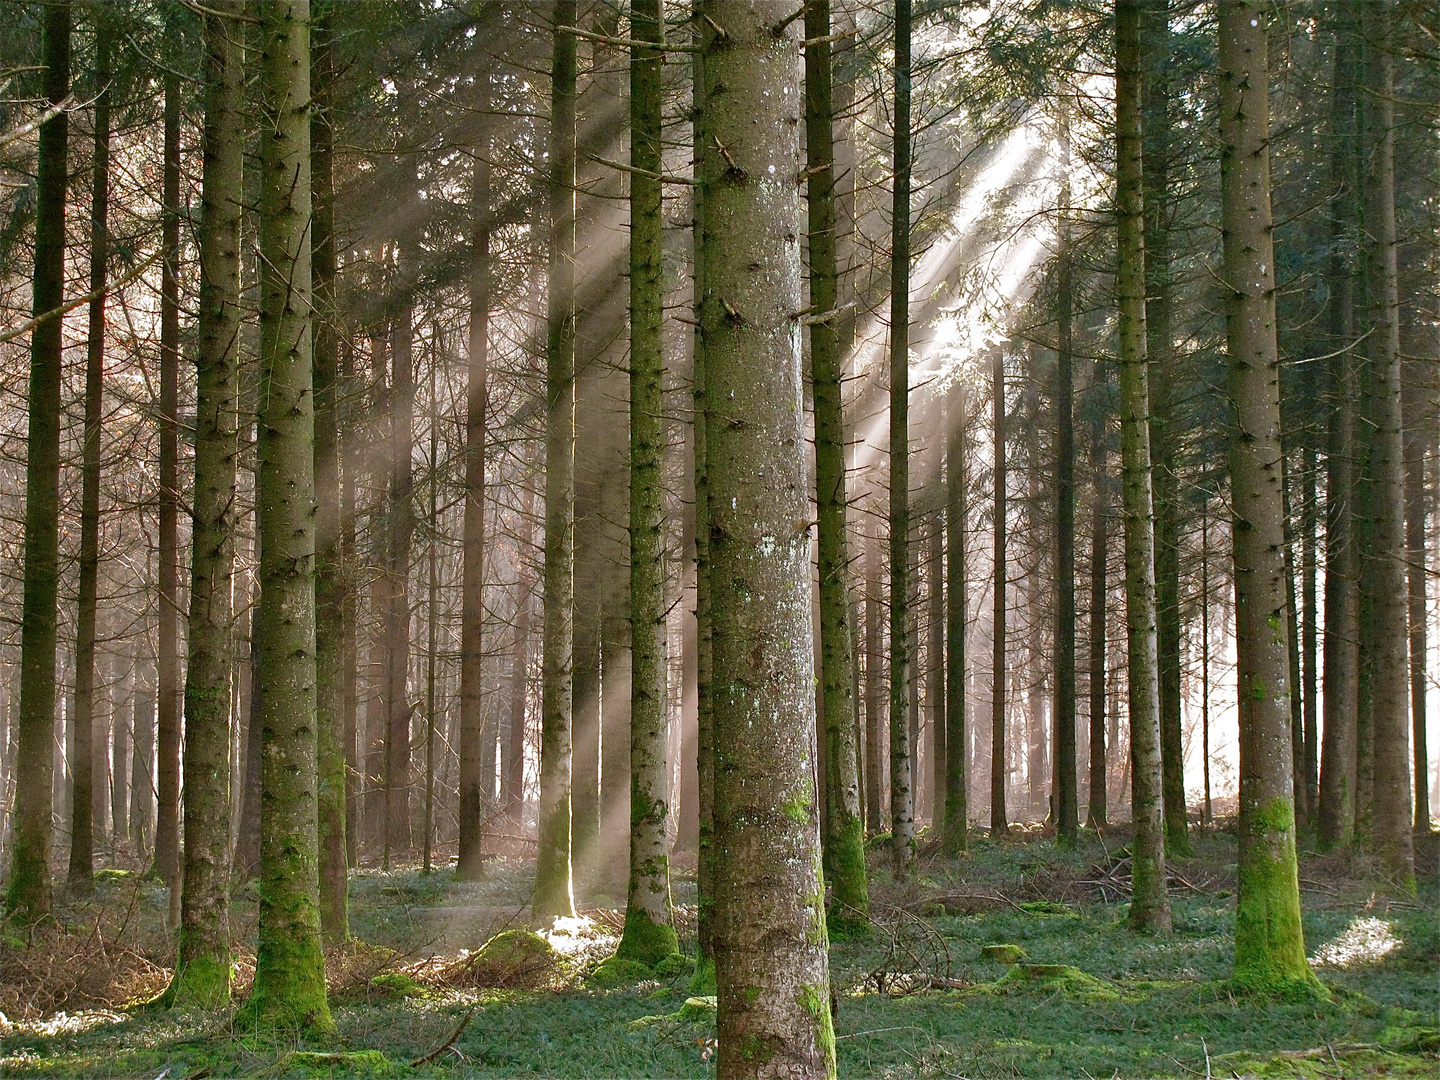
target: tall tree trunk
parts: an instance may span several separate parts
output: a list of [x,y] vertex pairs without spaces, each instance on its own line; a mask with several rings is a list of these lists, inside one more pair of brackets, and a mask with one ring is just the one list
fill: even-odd
[[259,531],[261,536],[261,592],[256,637],[261,649],[260,722],[263,734],[259,929],[254,986],[235,1022],[238,1027],[330,1034],[335,1030],[326,998],[318,905],[317,774],[315,622],[314,429],[311,338],[309,6],[307,0],[266,0],[258,6],[261,42],[261,184],[260,229],[261,272],[260,351],[265,405],[260,421]]
[[946,619],[945,746],[946,768],[943,846],[948,855],[968,849],[968,735],[965,710],[966,586],[965,542],[968,495],[965,462],[965,439],[968,402],[964,384],[958,380],[950,387],[947,405],[945,534],[946,538]]
[[[631,47],[630,76],[631,175],[630,180],[630,471],[629,484],[631,711],[629,876],[624,931],[615,955],[652,965],[678,950],[670,892],[666,828],[670,816],[666,743],[666,688],[667,674],[663,486],[662,469],[664,448],[662,323],[664,294],[662,273],[663,231],[661,174],[662,54],[660,48],[637,44]],[[660,0],[633,0],[630,19],[631,37],[638,42],[664,43]]]
[[104,364],[105,302],[104,290],[108,256],[108,221],[109,159],[113,30],[108,12],[102,7],[93,9],[95,36],[94,90],[95,94],[90,227],[90,290],[97,296],[90,302],[85,376],[80,549],[76,625],[76,665],[74,699],[75,736],[68,888],[86,893],[93,888],[94,830],[92,791],[97,774],[103,774],[103,753],[97,757],[95,743],[95,676],[100,517],[101,439]]
[[1404,370],[1406,395],[1405,418],[1405,494],[1410,678],[1410,700],[1414,746],[1414,830],[1422,833],[1430,831],[1428,772],[1426,691],[1427,687],[1427,549],[1425,531],[1427,511],[1427,496],[1425,478],[1426,444],[1432,409],[1425,400],[1424,374],[1415,361],[1407,361]]
[[[1099,830],[1108,826],[1108,785],[1106,719],[1106,660],[1108,540],[1108,479],[1106,473],[1105,423],[1098,420],[1094,426],[1090,450],[1092,497],[1088,664],[1089,692],[1089,786],[1087,804],[1087,827]],[[1101,384],[1097,376],[1095,385]]]
[[800,38],[788,0],[706,1],[703,6],[707,144],[699,167],[705,184],[702,321],[706,357],[713,606],[716,868],[715,952],[718,992],[719,1077],[835,1075],[817,797],[812,780],[815,727],[808,492],[801,350],[793,316],[801,307],[799,187],[790,180],[800,173]]
[[519,823],[523,815],[525,727],[527,713],[532,585],[528,565],[532,543],[534,496],[527,489],[517,544],[515,619],[511,661],[506,740],[502,748],[502,801],[506,815],[512,822]]
[[172,908],[179,883],[180,677],[178,633],[179,575],[178,535],[179,489],[178,446],[179,290],[178,277],[180,234],[180,86],[177,74],[164,73],[162,200],[162,274],[160,316],[160,371],[158,527],[158,586],[157,729],[155,872],[172,891]]
[[[946,620],[944,574],[945,550],[943,510],[932,513],[930,543],[926,581],[928,604],[926,658],[926,723],[930,730],[928,777],[930,781],[931,829],[937,835],[943,824],[947,773],[945,710],[946,681],[945,650]],[[944,410],[939,410],[940,429],[943,434]],[[943,447],[937,446],[937,454],[943,454]]]
[[[878,835],[883,829],[884,785],[882,759],[884,740],[883,719],[885,715],[884,648],[882,625],[882,540],[878,537],[870,537],[866,544],[865,600],[866,610],[866,681],[864,770],[867,830],[872,835]],[[878,520],[878,506],[872,505],[871,521]]]
[[142,677],[137,674],[132,713],[133,750],[131,771],[130,839],[143,859],[153,840],[155,785],[154,774],[155,738],[155,704],[153,684],[150,677]]
[[210,1009],[225,1007],[230,997],[229,891],[231,694],[234,650],[232,596],[235,547],[238,442],[240,297],[239,223],[243,198],[243,66],[239,23],[232,18],[243,13],[244,3],[232,2],[203,14],[205,61],[202,197],[199,239],[201,276],[198,315],[195,473],[185,712],[183,889],[176,971],[165,996],[169,1004],[193,1004]]
[[[1305,829],[1313,838],[1318,804],[1318,764],[1317,579],[1317,535],[1318,519],[1316,438],[1314,428],[1305,431],[1302,459],[1303,470],[1301,520],[1301,644],[1303,704],[1302,717],[1304,749],[1303,763],[1296,770],[1302,773],[1305,796]],[[1310,415],[1314,415],[1313,400],[1307,397]]]
[[1006,780],[1007,764],[1005,728],[1006,709],[1007,522],[1006,411],[1003,345],[994,350],[992,385],[993,407],[994,508],[993,513],[993,604],[992,637],[993,643],[990,787],[992,839],[997,839],[1009,832],[1006,799]]
[[1260,0],[1232,0],[1219,6],[1219,39],[1222,214],[1230,393],[1236,427],[1230,451],[1236,608],[1236,646],[1240,736],[1239,883],[1233,985],[1265,992],[1297,987],[1318,989],[1305,957],[1296,865],[1289,704],[1290,685],[1284,612],[1286,601],[1280,435],[1279,361],[1276,337],[1269,150],[1267,22]]
[[539,839],[532,917],[537,924],[574,913],[571,861],[571,733],[573,674],[575,383],[575,309],[574,266],[576,239],[575,184],[576,0],[557,0],[554,11],[550,151],[550,234],[546,400],[545,518],[541,763],[540,768]]
[[1355,401],[1358,395],[1355,360],[1350,353],[1354,336],[1354,266],[1358,162],[1356,100],[1355,0],[1340,0],[1336,22],[1334,71],[1331,95],[1332,187],[1329,228],[1331,252],[1328,270],[1330,358],[1328,372],[1328,421],[1326,467],[1326,534],[1325,631],[1323,649],[1324,714],[1317,822],[1320,848],[1348,847],[1354,837],[1358,682],[1358,554],[1355,542]]
[[[129,815],[131,776],[131,724],[121,716],[120,680],[112,680],[112,718],[110,812],[112,843],[117,846],[129,838]],[[131,695],[136,691],[133,673],[126,681]],[[10,714],[13,699],[6,697],[6,713]],[[120,660],[116,657],[117,675]]]
[[1175,473],[1179,435],[1171,388],[1175,366],[1170,238],[1170,156],[1173,143],[1170,128],[1169,101],[1172,91],[1168,72],[1172,51],[1167,0],[1146,0],[1142,17],[1142,156],[1145,269],[1146,354],[1150,370],[1150,422],[1155,530],[1157,653],[1163,797],[1167,853],[1182,858],[1190,853],[1184,784],[1181,685],[1181,623],[1179,549],[1179,484]]
[[1070,201],[1069,168],[1069,112],[1062,117],[1061,248],[1057,278],[1056,474],[1056,626],[1054,643],[1055,683],[1054,723],[1055,765],[1054,799],[1058,840],[1065,845],[1077,844],[1079,824],[1076,730],[1076,678],[1075,645],[1076,623],[1075,574],[1075,492],[1073,394],[1073,322],[1074,288],[1068,205]]
[[[482,745],[486,730],[483,705],[484,655],[484,576],[485,447],[487,435],[489,314],[491,299],[491,168],[488,160],[492,149],[488,126],[476,150],[471,189],[471,251],[469,307],[469,349],[467,375],[464,530],[462,579],[460,725],[459,832],[456,878],[475,881],[481,873],[482,762],[493,761],[493,750]],[[491,77],[488,72],[478,76],[482,96],[478,107],[483,115],[491,110]]]
[[[60,438],[62,366],[62,319],[57,313],[33,328],[27,406],[28,431],[26,467],[20,698],[15,766],[16,790],[6,910],[30,922],[49,914],[51,903],[49,861],[52,836],[51,804],[53,777],[52,745],[56,703]],[[32,311],[35,317],[57,310],[63,302],[64,280],[68,113],[61,109],[40,128],[37,158],[37,188]],[[41,52],[43,97],[53,106],[59,106],[69,94],[71,6],[62,0],[44,8]]]
[[1307,827],[1304,780],[1301,764],[1304,758],[1303,704],[1301,698],[1301,668],[1299,611],[1296,582],[1294,519],[1292,503],[1293,476],[1285,431],[1284,411],[1282,408],[1280,474],[1281,474],[1284,578],[1286,595],[1286,619],[1289,671],[1291,732],[1293,772],[1292,777],[1297,836]]
[[909,293],[910,289],[911,79],[911,0],[895,0],[893,142],[892,165],[892,247],[890,277],[889,428],[889,504],[890,690],[889,705],[892,868],[897,878],[907,876],[914,860],[914,837],[911,745],[907,712],[907,692],[911,675],[909,432]]
[[[386,696],[384,782],[384,865],[389,868],[392,858],[411,847],[411,731],[412,709],[408,684],[411,645],[410,565],[415,524],[412,445],[415,390],[413,356],[415,287],[418,253],[407,236],[398,243],[396,285],[400,291],[391,328],[391,375],[389,409],[389,499],[386,535],[387,608],[384,627]],[[412,193],[417,187],[413,172],[406,177],[405,189]]]
[[1374,371],[1375,397],[1372,462],[1375,523],[1370,551],[1376,576],[1374,658],[1374,841],[1386,874],[1405,892],[1415,891],[1409,739],[1404,512],[1399,305],[1396,242],[1392,33],[1393,5],[1389,0],[1362,5],[1366,56],[1366,171],[1365,186],[1366,273],[1374,333],[1369,344],[1369,359]]
[[839,311],[830,27],[830,0],[818,0],[805,8],[805,89],[806,159],[810,304],[815,313],[809,330],[814,406],[819,574],[824,785],[823,848],[826,879],[832,888],[830,926],[862,926],[868,923],[869,901],[855,734],[854,656],[848,583],[849,561],[846,534],[847,497],[842,383],[845,358],[837,334]]
[[1143,220],[1141,0],[1116,0],[1117,243],[1118,267],[1116,283],[1119,333],[1129,704],[1131,741],[1134,896],[1130,911],[1130,927],[1142,931],[1169,931],[1171,920],[1166,890],[1157,647],[1155,549],[1146,339],[1144,225]]
[[322,931],[329,942],[348,939],[348,869],[346,847],[346,764],[343,750],[345,681],[342,660],[347,584],[342,558],[343,529],[340,485],[341,395],[335,278],[337,271],[333,166],[334,138],[333,91],[334,69],[331,18],[328,10],[315,24],[312,40],[313,109],[310,118],[314,219],[312,230],[314,313],[312,324],[315,387],[316,579],[317,748],[320,837],[320,910]]
[[435,785],[436,779],[435,756],[438,725],[437,669],[439,638],[440,587],[438,558],[439,550],[439,411],[436,393],[436,363],[430,366],[429,391],[429,489],[427,561],[427,648],[425,662],[425,784],[422,833],[422,868],[425,873],[432,872],[433,845],[435,838]]
[[1210,767],[1211,763],[1210,746],[1210,682],[1209,677],[1210,655],[1209,598],[1209,541],[1208,492],[1201,513],[1201,591],[1200,602],[1201,624],[1201,717],[1204,802],[1203,807],[1203,822],[1207,827],[1213,823],[1212,793]]
[[[707,368],[700,319],[703,296],[704,256],[703,189],[698,185],[692,186],[692,315],[693,321],[692,402],[695,493],[697,760],[699,854],[697,861],[697,977],[707,970],[713,975],[714,956],[713,935],[714,920],[713,893],[715,853],[714,784],[713,669],[710,557],[710,506],[708,477]],[[693,53],[691,75],[692,161],[697,169],[704,151],[704,53],[698,49]],[[699,36],[700,22],[695,20],[695,38]]]

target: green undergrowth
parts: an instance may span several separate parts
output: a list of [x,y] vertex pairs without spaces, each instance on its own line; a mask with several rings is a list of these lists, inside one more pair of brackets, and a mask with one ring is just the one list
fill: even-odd
[[[1176,868],[1195,887],[1172,891],[1175,930],[1166,937],[1136,937],[1125,928],[1123,903],[1100,903],[1081,882],[1120,845],[1088,838],[1072,853],[1043,840],[975,841],[962,859],[922,861],[915,885],[895,886],[883,865],[872,877],[874,931],[832,942],[831,967],[839,998],[835,1026],[839,1074],[860,1077],[1202,1077],[1242,1077],[1433,1077],[1440,1074],[1434,991],[1440,972],[1440,892],[1432,878],[1422,881],[1419,901],[1393,905],[1335,880],[1301,898],[1307,954],[1345,958],[1314,969],[1330,999],[1259,999],[1234,992],[1234,837],[1196,833],[1196,856]],[[617,941],[544,986],[481,987],[463,980],[436,982],[412,965],[424,945],[446,957],[457,939],[406,937],[402,929],[458,926],[481,938],[470,949],[504,931],[485,920],[523,904],[524,866],[491,865],[487,881],[456,884],[450,874],[365,874],[355,880],[357,924],[395,950],[393,963],[331,998],[337,1035],[324,1043],[267,1040],[233,1030],[230,1012],[137,1010],[48,1025],[19,1023],[0,1031],[0,1076],[527,1077],[658,1076],[709,1078],[714,1073],[714,986],[686,960],[605,983],[595,977]],[[900,949],[918,963],[948,965],[948,987],[890,996],[878,993],[873,976]],[[957,915],[914,916],[928,897],[989,897]],[[1323,865],[1302,854],[1301,878],[1323,877]],[[410,1065],[442,1047],[463,1023],[452,1047],[419,1066]],[[981,950],[999,942],[1016,948],[993,960]],[[534,945],[524,931],[501,939]]]

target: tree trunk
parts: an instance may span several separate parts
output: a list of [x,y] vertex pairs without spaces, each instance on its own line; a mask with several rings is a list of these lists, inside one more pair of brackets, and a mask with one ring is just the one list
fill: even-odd
[[438,725],[437,669],[440,612],[439,551],[439,412],[436,391],[436,363],[430,366],[429,393],[429,486],[426,613],[427,617],[427,648],[425,662],[425,784],[422,832],[422,871],[427,874],[433,871],[432,859],[435,836],[435,785],[436,779],[435,756]]
[[[31,359],[27,404],[28,431],[25,492],[24,563],[19,720],[15,766],[16,792],[6,910],[30,922],[48,915],[51,903],[49,862],[52,833],[51,804],[53,776],[52,744],[56,706],[60,436],[62,368],[62,318],[57,315],[37,325],[31,333]],[[61,307],[64,285],[68,113],[62,108],[41,126],[37,158],[37,189],[32,313],[37,317]],[[41,80],[44,98],[57,107],[69,94],[71,9],[63,0],[45,7],[41,50],[44,70]]]
[[1074,289],[1068,207],[1070,200],[1069,169],[1069,113],[1062,119],[1061,244],[1057,281],[1056,475],[1056,594],[1054,738],[1056,783],[1054,789],[1057,836],[1062,845],[1076,845],[1079,829],[1077,776],[1075,637],[1076,633],[1075,560],[1075,489],[1073,399],[1073,319]]
[[[692,403],[695,494],[697,758],[698,813],[697,906],[697,977],[714,971],[713,929],[714,925],[713,889],[715,856],[714,785],[713,668],[710,557],[710,509],[708,475],[707,368],[700,323],[704,274],[703,188],[692,186],[692,321]],[[698,50],[693,54],[691,75],[692,159],[698,165],[704,151],[704,53]]]
[[[947,771],[945,709],[946,684],[945,645],[946,622],[944,572],[945,549],[943,512],[934,512],[931,517],[931,530],[926,581],[928,604],[926,658],[926,723],[930,730],[928,767],[926,774],[930,781],[931,828],[933,834],[939,834],[943,822]],[[943,442],[943,410],[939,410],[940,427],[939,438]],[[938,453],[943,454],[943,446],[937,446]],[[917,763],[923,759],[917,753]]]
[[1341,0],[1336,21],[1335,64],[1331,95],[1332,189],[1330,224],[1331,255],[1328,269],[1330,358],[1326,478],[1326,535],[1325,630],[1323,650],[1324,716],[1319,785],[1318,838],[1322,850],[1348,847],[1354,838],[1358,687],[1358,556],[1355,541],[1355,403],[1358,393],[1355,359],[1349,354],[1354,338],[1354,259],[1358,173],[1356,91],[1355,0]]
[[[662,271],[663,237],[661,174],[662,54],[659,48],[636,44],[630,51],[631,176],[630,181],[630,464],[629,493],[631,685],[629,876],[624,930],[616,954],[651,966],[678,950],[670,892],[666,828],[670,816],[666,743],[666,689],[667,673],[663,487],[662,469],[664,448],[662,323],[664,294]],[[660,0],[633,0],[630,19],[631,37],[638,42],[664,43]]]
[[968,402],[964,384],[958,380],[950,387],[947,410],[945,531],[946,537],[946,616],[945,751],[946,766],[943,850],[952,855],[968,849],[968,735],[965,710],[966,587],[965,543],[968,502],[965,442]]
[[[384,626],[385,688],[384,830],[383,866],[389,868],[392,859],[411,847],[411,729],[412,711],[408,682],[411,647],[410,565],[415,524],[412,445],[415,391],[413,358],[415,281],[418,274],[418,252],[406,236],[398,242],[396,315],[391,325],[391,375],[389,409],[389,503],[386,516],[386,610]],[[412,193],[417,187],[411,172],[403,188]]]
[[[1318,573],[1317,560],[1318,501],[1317,496],[1317,458],[1314,428],[1306,430],[1302,459],[1303,473],[1301,519],[1301,639],[1304,759],[1297,771],[1302,771],[1305,796],[1305,817],[1307,834],[1313,837],[1318,800],[1318,753],[1317,590]],[[1313,399],[1307,399],[1313,417]]]
[[239,227],[242,203],[243,107],[243,63],[238,22],[231,17],[242,14],[244,3],[234,2],[203,15],[205,56],[202,198],[199,236],[201,277],[198,321],[194,507],[185,708],[183,891],[177,965],[165,997],[168,1004],[193,1004],[210,1010],[226,1006],[230,997],[229,887],[231,694],[234,652],[232,594],[235,546],[238,441],[240,296]]
[[992,839],[997,839],[1009,832],[1006,800],[1006,778],[1007,764],[1005,726],[1007,547],[1007,492],[1004,354],[1003,346],[997,346],[994,353],[992,383],[993,407],[994,507],[993,602],[992,636],[993,642],[990,789]]
[[1201,589],[1200,602],[1201,624],[1201,707],[1202,753],[1204,801],[1203,806],[1203,824],[1209,827],[1213,822],[1213,815],[1210,764],[1210,684],[1209,675],[1210,653],[1209,600],[1209,543],[1208,492],[1201,513]]
[[103,753],[97,756],[94,737],[95,698],[96,622],[99,556],[101,457],[105,315],[105,285],[108,256],[108,224],[109,160],[113,31],[108,12],[101,7],[92,11],[95,33],[95,93],[90,230],[90,289],[97,297],[90,302],[85,376],[82,469],[81,527],[76,624],[76,665],[74,699],[75,736],[68,887],[86,893],[93,888],[94,826],[91,792],[98,774],[103,774]]
[[323,934],[331,943],[348,939],[348,870],[346,848],[346,764],[343,750],[345,691],[342,657],[347,583],[342,560],[342,513],[340,491],[341,394],[336,295],[336,254],[333,161],[334,144],[332,32],[327,8],[313,30],[312,74],[314,101],[311,116],[311,157],[314,210],[312,249],[314,297],[313,337],[316,421],[315,437],[316,525],[316,625],[318,782],[320,834],[320,911]]
[[[493,751],[482,745],[486,729],[483,704],[484,654],[484,576],[485,447],[487,435],[489,314],[491,299],[491,170],[489,162],[492,141],[487,131],[476,150],[471,191],[471,263],[465,465],[465,485],[461,635],[459,837],[456,875],[459,880],[476,880],[481,872],[482,764],[493,759]],[[483,94],[479,106],[482,115],[491,109],[491,77],[488,72],[479,76]]]
[[574,912],[571,860],[571,738],[573,670],[575,387],[575,101],[576,75],[575,0],[558,0],[554,12],[550,153],[550,247],[546,395],[545,522],[541,762],[540,767],[539,839],[532,918],[537,925]]
[[[882,540],[878,537],[870,537],[866,544],[866,635],[865,770],[866,826],[870,835],[878,835],[883,829],[884,780],[882,773],[882,759],[884,740],[883,718],[885,714],[884,645],[882,634]],[[878,520],[878,506],[872,505],[871,521]]]
[[700,6],[704,24],[706,145],[700,168],[705,187],[702,318],[707,371],[707,464],[710,482],[714,689],[716,869],[715,878],[719,1077],[834,1076],[835,1066],[816,793],[812,781],[815,726],[808,491],[801,349],[793,315],[801,309],[800,208],[796,177],[803,167],[800,144],[800,38],[788,0],[743,3],[707,1]]
[[335,1031],[326,998],[318,905],[317,774],[315,622],[314,429],[311,338],[309,5],[306,0],[269,0],[258,6],[261,42],[261,185],[260,224],[261,277],[260,346],[265,407],[260,422],[259,530],[261,537],[261,590],[256,637],[261,649],[261,699],[259,719],[263,734],[259,932],[253,990],[235,1021],[241,1029],[290,1030],[327,1036]]
[[1146,351],[1150,372],[1150,421],[1155,529],[1157,653],[1163,796],[1167,853],[1182,858],[1190,853],[1184,784],[1181,685],[1181,633],[1179,545],[1179,483],[1175,474],[1179,434],[1171,390],[1175,367],[1170,232],[1169,160],[1172,143],[1169,112],[1171,89],[1168,71],[1172,52],[1167,0],[1147,0],[1142,15],[1142,138],[1143,212],[1146,288]]
[[[180,237],[180,87],[178,74],[164,73],[162,200],[162,277],[160,305],[160,370],[158,526],[158,590],[157,731],[155,873],[171,889],[172,907],[179,882],[180,703],[181,699],[178,626],[179,584],[178,517],[180,503],[178,445],[179,289],[178,272]],[[167,28],[167,41],[174,33]]]
[[1240,804],[1238,893],[1233,986],[1265,992],[1318,988],[1305,958],[1297,877],[1290,732],[1283,513],[1280,467],[1279,359],[1276,338],[1271,205],[1266,20],[1259,0],[1233,0],[1219,6],[1219,39],[1222,214],[1230,393],[1237,427],[1230,450],[1236,606],[1236,644],[1240,737]]
[[1143,221],[1141,0],[1116,0],[1117,243],[1119,260],[1116,283],[1119,335],[1129,702],[1131,740],[1134,897],[1130,908],[1130,925],[1134,930],[1167,932],[1172,922],[1166,890],[1157,649],[1155,550],[1146,340],[1144,225]]
[[892,165],[892,245],[890,279],[889,422],[889,510],[890,686],[889,707],[892,868],[897,879],[908,875],[914,859],[914,837],[911,744],[907,712],[907,694],[911,672],[909,439],[909,324],[911,137],[910,124],[911,82],[910,62],[911,0],[895,0],[893,142]]
[[1393,71],[1391,31],[1393,3],[1384,1],[1362,5],[1366,55],[1366,159],[1365,192],[1366,272],[1374,331],[1369,344],[1369,359],[1374,371],[1375,397],[1372,462],[1375,521],[1370,553],[1376,574],[1374,660],[1374,840],[1384,871],[1404,892],[1415,892],[1409,740],[1405,522],[1395,198]]
[[155,705],[153,683],[137,675],[132,712],[133,751],[131,771],[130,837],[143,861],[153,839],[155,789],[154,770],[155,742]]
[[1414,360],[1405,362],[1405,493],[1410,681],[1410,701],[1414,742],[1414,830],[1422,833],[1430,831],[1428,777],[1426,688],[1427,684],[1427,549],[1425,532],[1427,504],[1425,476],[1426,444],[1431,410],[1425,400],[1424,374]]
[[826,879],[832,888],[830,927],[868,925],[869,901],[855,735],[854,657],[848,583],[849,561],[846,533],[847,497],[842,383],[845,358],[836,334],[839,314],[831,60],[830,0],[818,0],[805,8],[805,38],[812,43],[805,50],[806,157],[810,306],[816,313],[809,332],[814,405],[820,606],[821,683],[823,699],[824,829],[823,853]]
[[1090,585],[1088,662],[1089,666],[1089,786],[1087,802],[1087,827],[1099,830],[1108,826],[1108,785],[1106,719],[1106,647],[1108,544],[1108,479],[1106,473],[1105,423],[1098,420],[1094,426],[1090,451],[1092,494]]
[[523,817],[524,799],[524,771],[525,723],[527,710],[532,586],[528,566],[532,544],[533,495],[527,490],[521,517],[521,529],[517,544],[515,619],[511,663],[506,740],[502,748],[502,800],[507,818],[518,825]]

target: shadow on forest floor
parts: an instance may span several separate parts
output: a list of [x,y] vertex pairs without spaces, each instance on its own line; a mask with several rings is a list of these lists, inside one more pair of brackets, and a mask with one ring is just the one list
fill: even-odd
[[[1175,933],[1163,938],[1135,937],[1123,925],[1128,880],[1122,836],[1090,837],[1073,853],[1033,834],[996,844],[982,838],[962,860],[922,859],[916,878],[902,889],[878,868],[873,876],[875,932],[831,946],[841,1076],[1032,1077],[1433,1077],[1440,1073],[1436,1026],[1440,933],[1437,840],[1422,845],[1420,898],[1398,902],[1354,882],[1372,869],[1348,858],[1301,857],[1306,945],[1333,1000],[1292,1003],[1233,998],[1225,987],[1233,945],[1234,836],[1225,832],[1196,834],[1196,857],[1171,863]],[[456,883],[451,872],[357,872],[352,879],[352,925],[358,942],[326,954],[339,1043],[316,1048],[274,1044],[231,1028],[228,1015],[160,1012],[133,1007],[164,986],[174,949],[165,929],[165,890],[130,874],[103,873],[91,900],[64,905],[57,923],[26,941],[7,931],[0,954],[0,1074],[20,1076],[544,1076],[707,1076],[713,1074],[714,1012],[686,1005],[689,973],[601,988],[594,967],[614,949],[623,912],[594,908],[550,937],[560,956],[537,979],[478,975],[473,952],[496,932],[526,926],[530,867],[519,860],[496,860],[481,883]],[[247,990],[254,937],[254,896],[244,889],[236,896],[237,987]],[[683,940],[693,946],[693,878],[676,882]],[[988,944],[1017,945],[1025,961],[1014,969],[981,953]]]

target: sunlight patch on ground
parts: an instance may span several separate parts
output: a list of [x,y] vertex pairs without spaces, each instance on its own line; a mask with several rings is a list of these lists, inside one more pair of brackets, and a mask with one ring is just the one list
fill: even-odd
[[557,951],[571,961],[610,955],[618,943],[618,937],[610,928],[586,915],[572,917],[558,916],[551,929],[537,931]]
[[1345,930],[1317,950],[1310,961],[1317,966],[1347,968],[1376,963],[1402,944],[1402,940],[1393,933],[1392,922],[1373,917],[1356,917]]
[[0,1035],[26,1034],[50,1037],[82,1033],[101,1026],[120,1023],[127,1019],[124,1015],[106,1010],[87,1010],[69,1014],[62,1011],[42,1020],[11,1022],[0,1012]]

